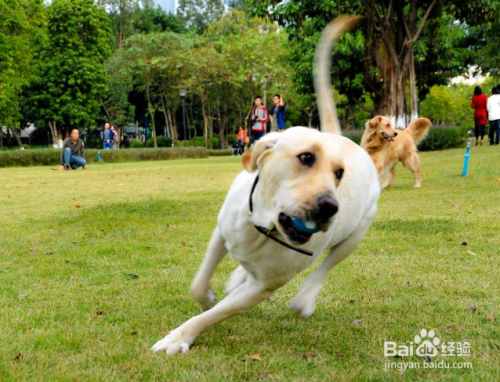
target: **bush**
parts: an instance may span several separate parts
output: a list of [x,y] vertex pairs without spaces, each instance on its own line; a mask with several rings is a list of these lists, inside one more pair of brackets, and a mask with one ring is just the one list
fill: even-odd
[[142,141],[134,139],[135,140],[131,140],[130,144],[130,148],[137,149],[144,148],[144,145]]
[[441,150],[458,147],[462,145],[467,137],[468,127],[431,127],[426,138],[420,143],[418,147],[420,151],[428,151]]
[[[147,149],[146,148],[130,150],[126,149],[114,150],[101,150],[89,149],[85,150],[87,163],[96,163],[98,160],[98,151],[100,151],[104,163],[118,163],[127,162],[146,161],[167,160],[193,158],[204,158],[208,157],[208,151],[203,148],[169,148]],[[30,166],[49,165],[60,165],[60,150],[26,150],[24,151],[18,150],[16,151],[0,152],[0,167]]]
[[99,138],[92,138],[87,142],[85,143],[85,147],[89,149],[102,149],[103,147],[103,140]]
[[208,154],[210,157],[225,156],[231,156],[232,154],[232,149],[210,149],[212,150],[208,150]]
[[[158,136],[157,139],[157,143],[158,147],[172,147],[172,143],[173,143],[172,139],[170,137]],[[154,147],[154,142],[153,138],[149,138],[151,139],[148,139],[146,146],[151,148]]]
[[[212,140],[208,140],[208,149],[218,149],[219,147],[220,141],[218,137],[213,137]],[[204,138],[201,136],[197,136],[194,140],[194,147],[203,147],[205,146],[204,142]]]
[[237,141],[237,134],[229,134],[227,138],[228,142],[228,145],[231,146]]

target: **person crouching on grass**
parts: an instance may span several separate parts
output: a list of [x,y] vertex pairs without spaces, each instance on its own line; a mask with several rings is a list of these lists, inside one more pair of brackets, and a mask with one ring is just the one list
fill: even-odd
[[63,147],[61,151],[60,162],[61,163],[60,168],[61,171],[65,170],[76,169],[81,166],[85,171],[87,168],[87,162],[85,158],[84,145],[83,141],[79,137],[79,130],[75,128],[71,130],[71,137],[66,139],[63,144]]

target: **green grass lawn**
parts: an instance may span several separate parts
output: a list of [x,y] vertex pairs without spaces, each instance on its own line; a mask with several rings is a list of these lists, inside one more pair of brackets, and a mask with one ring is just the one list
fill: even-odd
[[[198,338],[188,354],[171,357],[150,352],[151,345],[199,311],[188,290],[204,254],[219,208],[232,181],[242,167],[238,158],[223,157],[210,159],[92,165],[88,171],[58,172],[49,167],[9,168],[0,170],[0,381],[34,380],[95,381],[157,381],[270,380],[290,381],[353,380],[500,380],[500,148],[487,146],[472,150],[469,177],[460,178],[464,149],[421,153],[423,188],[415,190],[410,172],[399,165],[394,185],[382,194],[375,223],[358,249],[332,272],[317,302],[317,312],[307,321],[296,316],[287,306],[311,270],[299,276],[268,300],[246,314],[228,320]],[[434,369],[384,370],[386,361],[425,363],[421,357],[386,358],[383,352],[384,340],[407,345],[422,328],[434,330],[441,341],[471,342],[471,357],[448,357],[447,362],[471,362],[470,369]],[[221,299],[224,284],[236,263],[225,258],[215,275],[212,286]]]

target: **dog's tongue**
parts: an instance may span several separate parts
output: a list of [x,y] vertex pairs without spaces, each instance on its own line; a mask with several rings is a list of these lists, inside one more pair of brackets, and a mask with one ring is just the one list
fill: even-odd
[[320,231],[320,227],[319,226],[316,222],[312,221],[307,221],[296,219],[292,217],[291,216],[291,220],[294,225],[296,229],[304,233],[312,234],[316,233]]

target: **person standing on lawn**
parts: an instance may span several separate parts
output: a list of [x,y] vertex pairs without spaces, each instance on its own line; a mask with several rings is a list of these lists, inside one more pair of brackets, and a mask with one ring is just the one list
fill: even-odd
[[240,150],[240,154],[241,156],[244,152],[245,146],[247,142],[247,134],[245,129],[244,128],[240,126],[237,138],[238,141],[241,141]]
[[113,147],[113,133],[110,128],[110,124],[109,123],[105,123],[105,128],[103,138],[103,149],[112,149]]
[[[490,145],[498,145],[500,142],[500,90],[496,88],[492,88],[492,95],[488,99],[487,104],[487,108],[489,124],[489,139]],[[496,140],[495,137],[495,132],[496,134]]]
[[111,127],[110,128],[113,135],[112,142],[112,149],[117,149],[118,135],[115,125],[111,125]]
[[286,128],[285,115],[286,106],[280,94],[275,94],[273,98],[273,105],[269,111],[271,123],[271,131],[283,132]]
[[483,94],[482,89],[477,85],[474,90],[474,94],[472,98],[471,108],[475,109],[474,116],[475,126],[475,130],[476,146],[483,144],[483,140],[485,133],[485,126],[487,122],[487,112],[486,108],[487,102],[487,98],[485,94]]
[[265,134],[266,130],[266,124],[269,119],[268,111],[266,107],[262,105],[262,99],[259,95],[254,98],[254,107],[252,110],[252,118],[251,116],[252,124],[252,146]]
[[60,171],[74,169],[75,171],[78,167],[82,167],[85,171],[87,168],[87,162],[85,158],[84,145],[83,141],[79,137],[79,130],[75,128],[71,131],[71,137],[66,139],[63,144],[63,147],[61,151],[60,162]]

